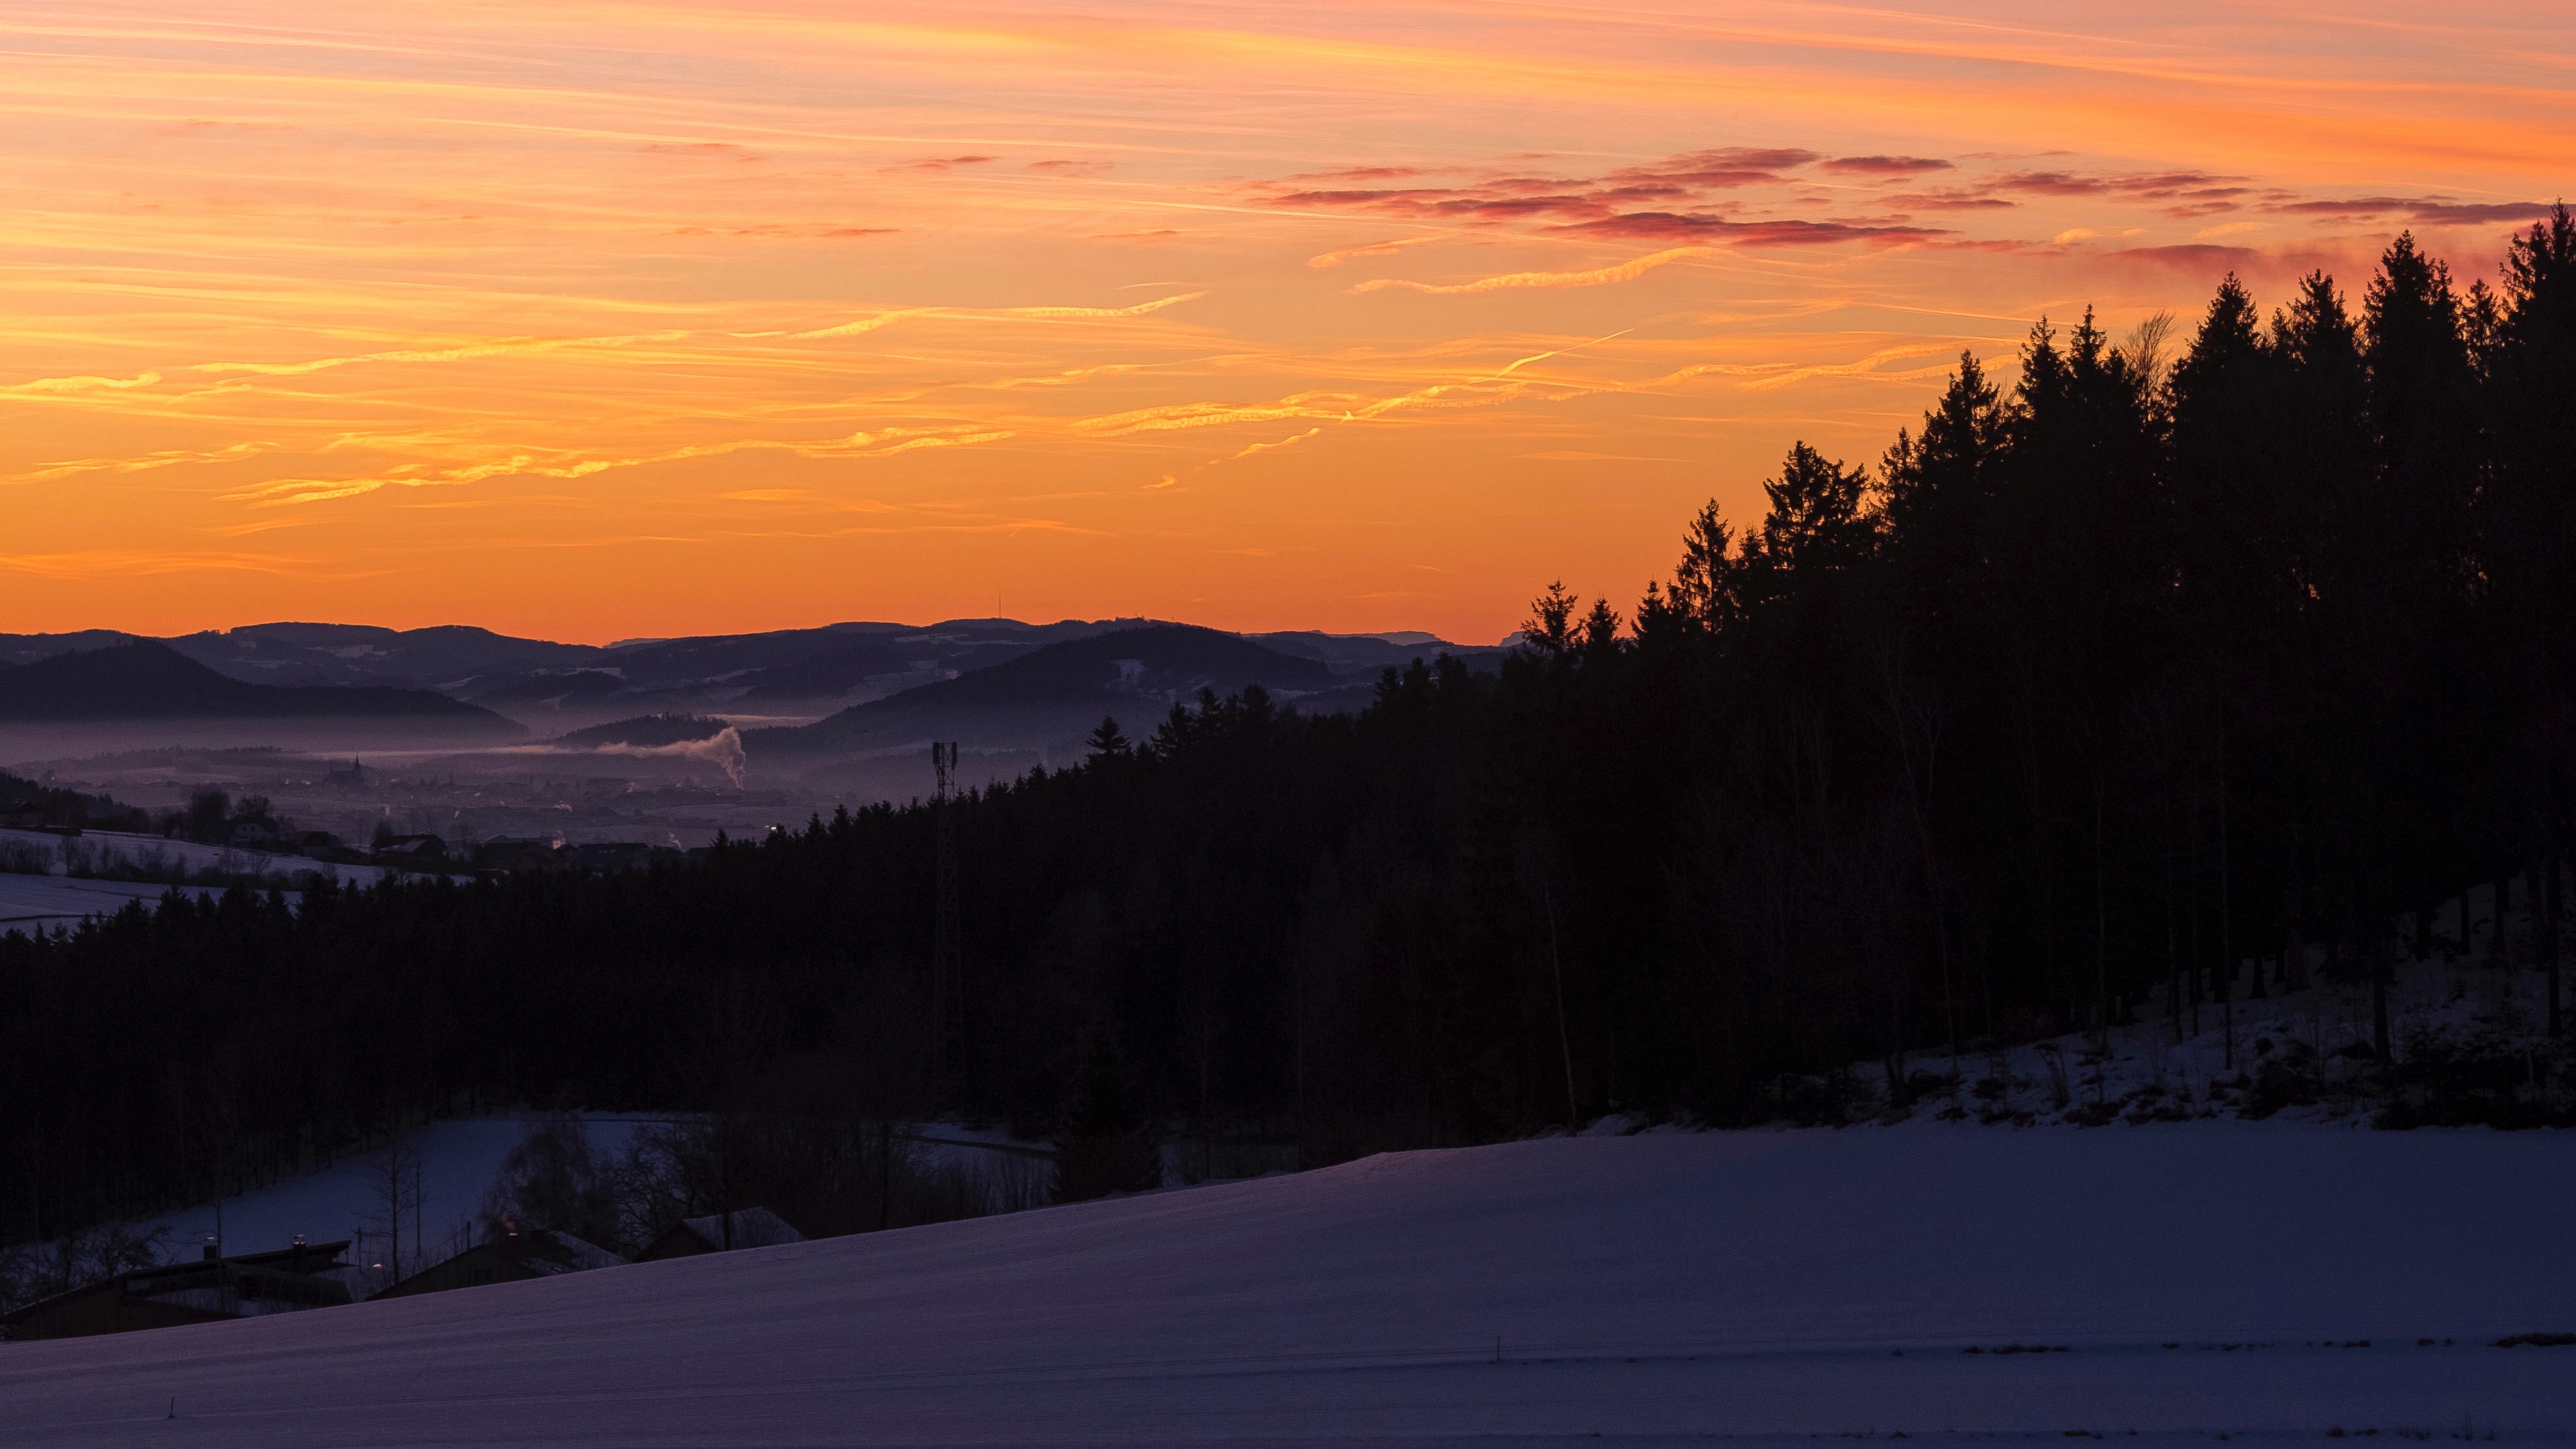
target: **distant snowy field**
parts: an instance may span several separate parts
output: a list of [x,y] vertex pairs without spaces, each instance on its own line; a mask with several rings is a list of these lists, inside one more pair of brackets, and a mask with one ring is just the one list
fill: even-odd
[[[130,901],[157,902],[170,887],[164,885],[0,873],[0,934],[18,930],[30,934],[77,926],[83,918],[116,912]],[[221,894],[208,888],[182,888],[196,894]]]
[[[158,902],[170,885],[68,877],[59,857],[65,838],[48,832],[0,829],[0,848],[42,852],[56,857],[51,874],[35,875],[0,871],[0,935],[13,930],[30,933],[73,927],[89,916],[112,913],[131,900]],[[234,849],[118,832],[88,831],[70,842],[97,861],[120,857],[130,860],[157,859],[192,871],[208,870],[273,877],[282,887],[305,872],[318,872],[329,878],[372,885],[386,873],[376,866],[324,864],[304,857]],[[176,887],[196,896],[221,895],[221,887]],[[297,891],[285,891],[290,901],[298,898]]]
[[1391,1155],[1298,1175],[248,1321],[97,1339],[0,1346],[0,1439],[14,1445],[387,1446],[1497,1444],[1861,1435],[2063,1441],[2072,1432],[2147,1440],[2496,1437],[2505,1442],[2576,1442],[2576,1348],[2491,1347],[2502,1336],[2576,1328],[2576,1133],[2374,1132],[2316,1125],[2209,1123],[2100,1131],[1657,1133]]

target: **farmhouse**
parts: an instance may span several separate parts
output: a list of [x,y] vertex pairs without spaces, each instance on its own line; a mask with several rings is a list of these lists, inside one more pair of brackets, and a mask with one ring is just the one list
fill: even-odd
[[522,1229],[506,1224],[495,1228],[483,1242],[470,1249],[389,1286],[374,1296],[388,1298],[546,1277],[622,1264],[626,1259],[569,1234],[539,1229]]
[[761,1206],[723,1214],[685,1219],[663,1232],[636,1259],[645,1262],[737,1249],[772,1246],[805,1241],[804,1236],[771,1211]]
[[337,1260],[347,1241],[323,1244],[297,1243],[283,1250],[221,1258],[210,1245],[203,1259],[128,1272],[27,1305],[0,1317],[0,1332],[12,1341],[87,1336],[218,1321],[347,1304],[353,1300],[344,1281],[325,1275],[351,1266]]

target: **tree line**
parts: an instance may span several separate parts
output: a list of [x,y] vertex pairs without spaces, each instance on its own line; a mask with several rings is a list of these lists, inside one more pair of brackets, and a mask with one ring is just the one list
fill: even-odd
[[[1935,405],[1870,467],[1791,448],[1757,521],[1700,512],[1675,570],[1626,611],[1549,588],[1498,675],[1440,658],[1388,673],[1361,713],[1307,718],[1255,690],[1178,707],[1139,740],[1105,722],[1086,761],[938,803],[870,806],[640,872],[422,881],[163,902],[49,938],[0,940],[0,1223],[32,1235],[293,1170],[440,1112],[567,1106],[718,1113],[746,1136],[720,1191],[736,1205],[793,1192],[864,1227],[871,1123],[960,1115],[1068,1141],[1068,1195],[1133,1184],[1159,1136],[1297,1141],[1310,1164],[1377,1150],[1484,1141],[1621,1110],[1730,1123],[1834,1116],[1814,1073],[1883,1059],[1892,1096],[1963,1051],[2170,1010],[2177,1020],[2322,977],[2373,988],[2383,1004],[2363,1052],[2394,1057],[2384,996],[2445,898],[2528,875],[2555,1035],[2558,919],[2576,718],[2576,230],[2564,208],[2513,241],[2498,277],[2464,286],[2404,235],[2354,300],[2321,272],[2264,306],[2231,275],[2188,333],[2035,325],[2008,388],[1966,354]],[[953,829],[963,993],[950,1021],[934,987],[939,811]],[[818,1161],[849,1178],[847,1211],[810,1178]]]

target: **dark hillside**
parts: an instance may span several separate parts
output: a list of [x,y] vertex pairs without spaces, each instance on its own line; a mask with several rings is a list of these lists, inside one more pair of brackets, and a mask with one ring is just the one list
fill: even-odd
[[750,707],[839,698],[875,677],[903,674],[915,668],[917,651],[879,639],[863,643],[848,644],[775,667],[753,671],[735,682],[749,687],[741,699]]
[[374,626],[303,622],[273,622],[180,636],[164,641],[177,651],[228,676],[247,682],[286,685],[382,685],[437,688],[494,671],[573,667],[593,660],[601,652],[594,647],[512,637],[477,627],[452,625],[403,630]]
[[626,683],[617,675],[602,668],[582,668],[556,672],[509,672],[479,676],[451,690],[458,697],[485,706],[508,707],[600,701],[626,692]]
[[54,787],[0,770],[0,814],[15,817],[32,813],[39,828],[79,827],[139,832],[149,828],[149,814],[140,808],[122,805],[109,796]]
[[1429,659],[1444,653],[1482,669],[1492,669],[1506,650],[1498,647],[1459,646],[1425,634],[1403,634],[1391,639],[1364,635],[1337,635],[1311,630],[1247,635],[1253,643],[1291,656],[1319,661],[1338,671],[1354,672],[1365,678],[1386,667],[1405,667],[1417,659]]
[[1277,691],[1317,691],[1335,682],[1330,668],[1316,661],[1288,656],[1228,633],[1186,625],[1160,624],[1058,642],[1011,660],[842,711],[812,725],[790,730],[757,731],[746,738],[747,750],[786,753],[881,747],[935,734],[975,743],[1017,743],[1053,735],[1086,733],[1108,714],[1145,726],[1203,688],[1227,694],[1255,684]]
[[519,727],[487,711],[431,691],[380,687],[293,687],[250,684],[226,677],[156,641],[138,640],[105,648],[57,655],[32,664],[0,667],[0,722],[23,723],[76,721],[395,719],[452,726],[459,732],[502,737],[524,733]]
[[129,641],[136,637],[116,631],[94,629],[56,634],[0,634],[0,664],[25,664],[60,654],[92,650]]
[[820,656],[858,652],[886,662],[874,673],[904,668],[905,652],[888,642],[896,626],[862,624],[739,635],[690,637],[613,648],[600,663],[617,669],[632,686],[646,688],[717,679],[737,680],[750,671],[764,671],[798,664]]

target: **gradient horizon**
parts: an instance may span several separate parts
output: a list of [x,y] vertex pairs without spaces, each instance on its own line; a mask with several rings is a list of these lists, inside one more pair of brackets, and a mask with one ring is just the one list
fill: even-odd
[[0,629],[174,633],[275,619],[483,627],[579,642],[893,618],[1154,616],[1235,629],[1430,630],[1467,643],[1501,638],[1551,578],[1628,608],[1708,497],[1742,518],[1793,438],[1872,464],[1968,347],[2002,371],[2035,318],[2071,327],[2090,303],[2115,337],[2159,309],[2190,325],[2225,271],[2243,274],[2268,312],[2299,273],[2326,268],[2357,306],[2377,251],[2408,227],[2467,285],[2566,183],[2576,147],[2576,18],[2532,3],[2317,14],[2280,5],[1991,3],[1933,11],[1838,5],[1307,4],[378,4],[357,17],[265,0],[0,10],[14,81],[0,106],[7,245],[0,296]]

